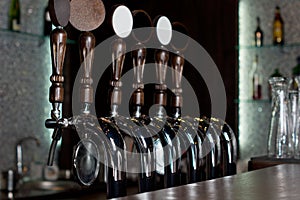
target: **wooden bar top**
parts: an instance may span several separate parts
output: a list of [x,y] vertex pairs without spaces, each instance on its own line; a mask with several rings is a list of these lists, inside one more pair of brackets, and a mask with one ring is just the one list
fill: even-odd
[[118,198],[120,200],[136,200],[134,199],[150,200],[173,199],[171,200],[182,199],[198,199],[205,200],[209,199],[236,200],[278,200],[286,199],[287,200],[300,199],[300,168],[299,164],[283,164],[275,166],[239,174],[202,182],[171,188],[145,193]]

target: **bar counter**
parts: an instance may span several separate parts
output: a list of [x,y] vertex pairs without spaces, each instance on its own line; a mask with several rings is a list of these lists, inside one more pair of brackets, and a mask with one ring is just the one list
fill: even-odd
[[[138,199],[147,200],[155,200],[170,199],[174,200],[178,199],[183,200],[199,199],[204,200],[212,199],[229,200],[282,200],[300,200],[300,164],[282,164],[280,165],[274,166],[230,176],[187,185],[144,193],[136,194],[136,187],[128,187],[128,194],[134,194],[115,199],[122,200],[134,200]],[[80,191],[52,194],[45,192],[23,196],[24,194],[18,194],[21,196],[15,196],[15,199],[60,199],[95,200],[99,200],[106,199],[106,193],[104,187],[96,191],[95,190],[89,191]],[[8,199],[4,194],[0,195],[0,199]]]
[[134,199],[153,200],[170,199],[174,200],[179,199],[199,199],[204,200],[211,199],[234,200],[234,199],[241,200],[260,200],[258,199],[267,200],[279,200],[288,199],[286,200],[300,199],[300,164],[283,164],[258,170],[212,180],[166,189],[145,193],[118,198],[118,200],[136,200]]

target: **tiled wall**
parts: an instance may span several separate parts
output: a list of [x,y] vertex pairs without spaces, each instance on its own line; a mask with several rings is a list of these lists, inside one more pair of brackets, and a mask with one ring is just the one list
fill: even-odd
[[[6,170],[15,166],[15,147],[18,140],[27,136],[35,136],[41,141],[41,145],[37,148],[34,143],[30,141],[24,144],[25,163],[33,160],[45,163],[47,158],[51,135],[49,131],[44,126],[44,121],[49,115],[51,106],[48,100],[48,94],[50,83],[49,78],[51,71],[51,66],[49,40],[48,38],[41,37],[20,33],[14,33],[3,30],[7,28],[8,20],[8,12],[10,0],[0,0],[0,66],[0,139],[0,171]],[[48,0],[20,0],[21,6],[21,31],[33,34],[41,35],[43,32],[43,15],[44,9]]]
[[[267,84],[268,78],[273,72],[275,68],[279,68],[280,72],[287,77],[291,77],[292,68],[297,64],[296,59],[300,54],[300,0],[239,0],[239,45],[241,46],[239,50],[239,134],[241,158],[246,160],[252,156],[265,155],[267,152],[267,140],[271,115],[271,105],[268,100],[258,101],[251,101],[252,95],[252,91],[251,86],[252,82],[252,78],[250,73],[255,54],[259,55],[259,62],[263,70],[264,82],[262,93],[263,93],[263,99],[268,99],[268,86]],[[281,9],[281,14],[284,21],[285,29],[285,42],[287,46],[281,48],[277,47],[272,47],[272,30],[275,8],[277,4]],[[254,41],[254,32],[256,28],[256,18],[258,15],[261,20],[261,27],[264,33],[264,44],[270,47],[257,48],[248,48]]]

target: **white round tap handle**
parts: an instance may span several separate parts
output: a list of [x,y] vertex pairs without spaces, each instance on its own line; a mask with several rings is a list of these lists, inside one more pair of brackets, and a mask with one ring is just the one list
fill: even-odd
[[156,32],[159,42],[163,45],[168,45],[170,42],[172,38],[172,25],[170,21],[167,17],[163,16],[162,16],[158,19],[156,27]]
[[112,17],[112,23],[113,29],[117,36],[121,38],[125,38],[129,36],[132,30],[133,24],[133,19],[131,11],[125,6],[121,5],[122,6],[118,6],[115,10]]

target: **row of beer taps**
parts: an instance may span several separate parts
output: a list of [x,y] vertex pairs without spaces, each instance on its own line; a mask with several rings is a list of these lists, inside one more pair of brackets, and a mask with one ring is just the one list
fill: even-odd
[[[95,93],[93,87],[93,67],[96,39],[91,31],[97,28],[102,24],[105,14],[105,9],[101,0],[78,1],[74,0],[49,0],[52,23],[57,27],[51,32],[50,39],[51,43],[52,69],[50,93],[49,99],[52,104],[51,118],[46,120],[46,127],[53,129],[52,141],[49,153],[48,165],[52,165],[57,143],[61,137],[63,128],[75,128],[81,139],[74,149],[73,160],[74,174],[77,180],[83,185],[90,186],[97,178],[102,164],[104,168],[104,178],[107,185],[107,198],[126,196],[126,172],[137,166],[139,192],[145,192],[155,190],[160,183],[165,187],[172,187],[182,184],[182,164],[187,166],[186,183],[191,183],[236,173],[236,143],[234,134],[229,126],[221,120],[213,118],[186,118],[181,116],[181,111],[183,99],[181,83],[183,69],[185,60],[183,54],[187,44],[180,48],[173,44],[176,53],[170,53],[166,46],[171,42],[172,34],[172,27],[181,26],[181,29],[186,29],[184,25],[178,22],[171,23],[166,16],[159,16],[152,22],[151,17],[143,10],[130,11],[126,6],[122,5],[115,6],[112,15],[112,24],[116,37],[111,44],[112,66],[113,74],[110,83],[110,102],[111,110],[110,115],[97,117],[91,110],[94,102]],[[67,119],[62,117],[60,111],[64,95],[64,85],[63,66],[66,49],[67,34],[63,27],[70,21],[74,27],[82,32],[79,39],[80,57],[81,62],[80,95],[81,109],[80,114]],[[156,49],[154,54],[156,67],[156,82],[154,94],[155,116],[149,117],[142,112],[144,104],[144,88],[143,77],[147,54],[147,49],[144,43],[152,38],[152,31],[141,37],[137,34],[131,34],[134,22],[133,17],[141,17],[149,27],[155,27],[156,36],[161,45]],[[131,52],[134,74],[133,92],[131,100],[132,116],[121,116],[118,112],[122,97],[122,71],[127,51],[125,38],[133,35],[137,43]],[[168,66],[170,62],[172,72],[173,86],[171,97],[167,93],[166,77]],[[84,24],[81,20],[87,20],[86,13],[81,13],[80,7],[91,6],[90,15],[99,17],[90,17]],[[165,109],[167,98],[171,98],[171,115],[167,115]]]

